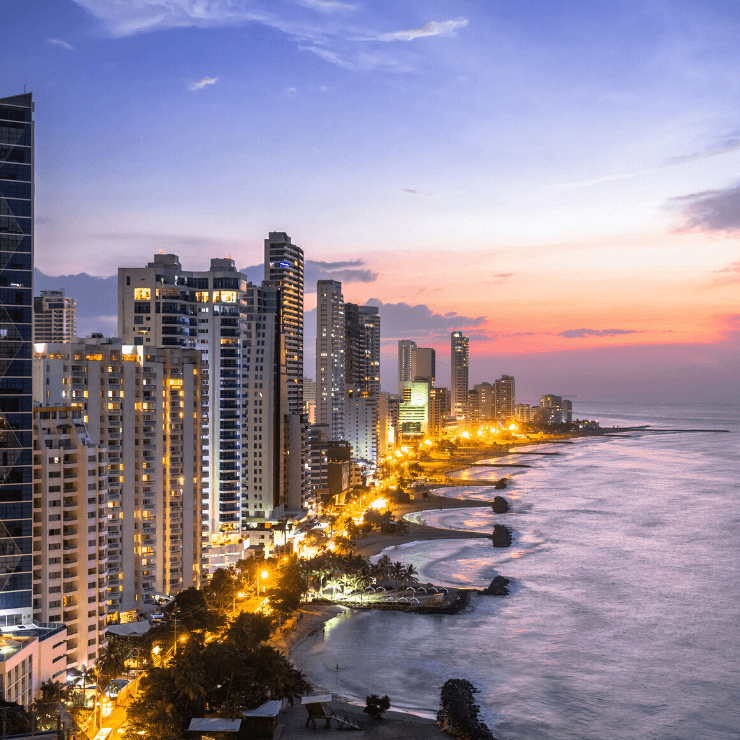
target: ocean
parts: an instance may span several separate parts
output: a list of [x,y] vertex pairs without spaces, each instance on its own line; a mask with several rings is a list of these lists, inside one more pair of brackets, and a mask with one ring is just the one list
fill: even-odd
[[439,707],[439,690],[447,678],[468,678],[477,688],[482,717],[499,740],[624,737],[669,740],[716,740],[740,737],[740,408],[666,405],[575,404],[574,416],[599,419],[602,427],[649,424],[656,429],[728,429],[731,433],[637,431],[621,437],[603,437],[529,449],[557,455],[512,455],[508,461],[526,463],[530,468],[475,468],[468,471],[472,485],[445,492],[449,495],[491,500],[493,491],[475,485],[475,478],[512,477],[505,495],[512,505],[509,514],[495,515],[486,508],[422,512],[420,520],[435,526],[491,532],[494,522],[507,524],[515,533],[512,547],[496,550],[488,540],[451,540],[413,543],[387,551],[392,560],[415,564],[422,581],[483,589],[498,573],[512,579],[512,593],[506,597],[475,596],[469,609],[457,615],[433,616],[374,611],[342,614],[327,625],[324,635],[307,639],[296,647],[292,657],[314,683],[337,695],[364,703],[367,694],[390,695],[392,708],[432,717]]

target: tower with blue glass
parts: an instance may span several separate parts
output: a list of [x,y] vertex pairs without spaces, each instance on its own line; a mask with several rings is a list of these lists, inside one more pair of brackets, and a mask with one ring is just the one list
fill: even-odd
[[33,289],[34,106],[31,93],[0,98],[0,626],[29,622],[33,611],[32,576],[32,317]]

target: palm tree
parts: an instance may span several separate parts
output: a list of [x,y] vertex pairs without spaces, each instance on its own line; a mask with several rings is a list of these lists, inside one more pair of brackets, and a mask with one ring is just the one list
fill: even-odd
[[404,576],[406,571],[404,565],[399,561],[398,561],[392,565],[392,573],[396,586],[397,590],[399,582]]
[[406,564],[405,569],[404,582],[418,582],[418,577],[417,579],[418,572],[412,564]]

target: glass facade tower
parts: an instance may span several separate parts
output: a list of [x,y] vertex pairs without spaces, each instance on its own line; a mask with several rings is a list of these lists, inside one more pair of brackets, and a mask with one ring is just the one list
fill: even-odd
[[32,358],[33,252],[34,146],[33,100],[29,93],[0,98],[0,625],[23,623],[32,619]]

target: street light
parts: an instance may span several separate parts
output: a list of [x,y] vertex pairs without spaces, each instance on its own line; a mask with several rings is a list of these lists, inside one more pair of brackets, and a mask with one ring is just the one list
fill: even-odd
[[[260,575],[263,580],[267,579],[269,575],[269,573],[265,570],[263,570]],[[256,582],[257,586],[257,594],[259,597],[260,582],[258,578]]]

